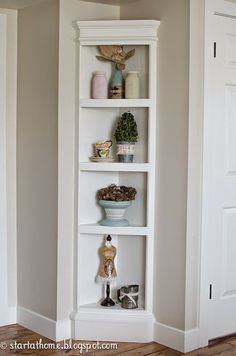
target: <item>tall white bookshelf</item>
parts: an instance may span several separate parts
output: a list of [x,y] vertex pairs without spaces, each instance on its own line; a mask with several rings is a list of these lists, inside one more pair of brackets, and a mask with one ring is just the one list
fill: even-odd
[[[76,25],[78,46],[78,130],[78,236],[76,247],[75,309],[73,315],[74,339],[93,340],[134,341],[144,342],[153,340],[153,268],[154,230],[155,164],[156,139],[157,61],[157,32],[160,22],[152,20],[133,21],[78,21]],[[128,70],[136,70],[140,72],[140,99],[91,99],[91,78],[94,71],[101,70],[106,72],[107,78],[111,77],[113,64],[97,61],[98,45],[124,45],[127,50],[135,48],[135,55],[127,61],[124,76]],[[89,160],[93,153],[93,143],[99,140],[112,138],[117,118],[129,109],[134,116],[138,126],[139,138],[133,163],[96,163]],[[118,277],[111,285],[112,296],[115,300],[117,289],[128,284],[140,284],[139,308],[131,310],[123,309],[118,305],[111,307],[101,307],[100,301],[104,295],[104,287],[96,282],[96,277],[100,263],[98,251],[103,244],[106,234],[112,235],[112,242],[117,248],[116,266]],[[102,226],[98,224],[102,217],[102,209],[97,205],[96,194],[97,190],[113,183],[121,185],[134,186],[137,191],[137,196],[131,207],[127,210],[126,217],[130,221],[130,226],[124,227],[114,227]]]

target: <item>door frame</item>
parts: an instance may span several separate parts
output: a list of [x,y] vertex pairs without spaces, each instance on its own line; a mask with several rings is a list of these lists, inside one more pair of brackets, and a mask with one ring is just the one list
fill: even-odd
[[205,0],[204,37],[204,42],[203,46],[204,50],[203,81],[203,89],[204,95],[203,104],[203,108],[202,141],[202,180],[201,203],[201,225],[200,229],[201,233],[200,250],[200,265],[199,298],[199,339],[200,347],[208,345],[209,340],[208,337],[208,324],[209,302],[209,297],[208,292],[209,284],[208,269],[207,258],[210,246],[207,237],[207,197],[208,185],[206,168],[208,164],[207,153],[207,143],[208,139],[206,131],[206,127],[208,122],[207,116],[209,103],[208,98],[208,85],[209,79],[207,75],[208,59],[207,57],[209,53],[208,46],[211,23],[211,19],[214,14],[214,10],[212,7],[211,0]]
[[6,308],[8,304],[8,291],[7,268],[7,195],[6,191],[7,187],[7,182],[6,177],[7,173],[6,166],[6,52],[7,38],[6,40],[7,32],[7,22],[6,15],[0,14],[0,84],[0,197],[1,195],[0,204],[0,283],[1,287],[0,302],[0,325],[4,325],[7,321],[7,317]]
[[0,326],[11,324],[16,322],[16,305],[10,305],[14,300],[10,301],[11,295],[10,296],[9,275],[9,256],[13,254],[9,251],[10,247],[8,240],[8,210],[7,173],[7,106],[7,30],[7,26],[8,22],[7,17],[8,15],[4,13],[0,13],[0,91],[0,291],[1,289],[0,298]]

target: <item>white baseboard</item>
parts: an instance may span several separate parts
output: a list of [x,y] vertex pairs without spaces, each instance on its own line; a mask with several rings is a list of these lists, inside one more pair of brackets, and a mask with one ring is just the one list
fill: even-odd
[[154,324],[154,341],[184,353],[189,352],[191,351],[199,348],[199,329],[193,329],[188,331],[184,331],[156,322]]
[[11,306],[13,307],[4,307],[2,308],[2,312],[0,314],[0,326],[4,326],[12,324],[15,324],[17,321],[17,311],[16,306]]
[[61,320],[56,322],[56,341],[60,341],[68,339],[72,338],[71,337],[71,320],[69,319],[64,319],[66,320]]
[[[68,319],[64,320],[56,321],[22,307],[18,305],[17,312],[17,323],[54,341],[59,341],[71,338],[78,340],[94,340],[120,342],[147,342],[154,341],[184,353],[197,349],[201,346],[199,342],[199,329],[194,329],[187,331],[183,331],[157,322],[153,322],[153,316],[144,312],[142,315],[128,314],[119,315],[110,313],[106,315],[94,312],[79,311],[73,315],[73,320]],[[15,318],[12,323],[16,322]]]
[[56,337],[56,322],[53,320],[34,312],[24,308],[20,306],[18,306],[17,313],[17,319],[19,324],[33,331],[50,339],[55,341]]
[[200,333],[198,328],[194,328],[196,329],[189,330],[185,332],[185,338],[184,353],[189,352],[208,345],[208,343],[207,343],[203,345],[200,344],[200,338],[199,340]]
[[79,311],[73,316],[72,327],[73,332],[72,337],[77,340],[97,340],[102,341],[125,342],[148,342],[153,341],[153,318],[152,314],[144,313],[141,315],[133,315],[126,311],[123,315],[109,312],[106,315],[98,313]]
[[50,339],[54,341],[59,341],[67,339],[71,337],[71,322],[69,319],[56,321],[48,318],[44,316],[22,307],[18,305],[17,312],[17,322],[21,325]]

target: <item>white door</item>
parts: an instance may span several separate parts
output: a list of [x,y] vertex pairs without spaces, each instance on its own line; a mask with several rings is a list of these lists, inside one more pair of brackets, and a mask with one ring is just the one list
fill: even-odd
[[[208,252],[207,261],[207,276],[209,284],[208,323],[208,338],[211,339],[236,332],[236,0],[212,0],[208,2],[215,6],[216,11],[206,13],[207,24],[206,33],[205,74],[205,106],[204,139],[203,200],[204,204],[203,217],[203,239],[207,239]],[[219,11],[216,10],[219,4]]]

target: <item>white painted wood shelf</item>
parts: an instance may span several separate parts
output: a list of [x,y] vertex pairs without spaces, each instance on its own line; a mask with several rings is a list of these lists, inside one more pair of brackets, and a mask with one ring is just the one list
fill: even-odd
[[142,314],[146,314],[147,313],[145,309],[143,307],[139,307],[135,309],[125,309],[120,306],[120,304],[115,304],[115,306],[107,308],[108,307],[104,307],[97,303],[90,303],[92,304],[88,304],[80,305],[79,309],[83,312],[90,312],[92,309],[92,311],[97,313],[102,314],[105,312],[107,314],[119,313],[123,313],[127,316],[129,315],[131,316],[141,312]]
[[[78,90],[78,111],[77,134],[78,150],[76,171],[78,192],[77,213],[78,237],[76,241],[75,268],[77,274],[75,282],[75,308],[72,319],[75,339],[144,342],[152,341],[154,324],[153,309],[154,263],[154,242],[157,237],[154,233],[155,211],[156,124],[157,120],[156,108],[157,98],[157,32],[160,22],[152,20],[126,20],[122,21],[77,21],[77,36]],[[135,55],[126,62],[126,68],[122,71],[124,78],[130,70],[139,72],[140,84],[140,99],[91,99],[91,80],[95,71],[104,71],[109,81],[115,68],[113,63],[99,61],[96,57],[99,53],[98,45],[117,45],[123,45],[126,51],[135,50]],[[123,309],[119,304],[107,309],[99,305],[105,294],[104,286],[98,283],[96,277],[101,261],[99,252],[108,234],[112,235],[112,243],[117,249],[116,261],[117,277],[111,285],[112,295],[116,295],[117,289],[124,285],[139,284],[139,308],[131,310]],[[134,115],[138,129],[138,141],[135,147],[134,163],[117,163],[117,149],[114,141],[111,149],[115,162],[93,162],[89,160],[94,154],[94,143],[103,140],[113,140],[118,117],[128,110]],[[104,217],[104,211],[99,205],[97,199],[97,191],[112,184],[131,186],[137,190],[136,198],[124,215],[131,225],[118,227],[100,225],[99,223]]]
[[79,103],[81,108],[119,108],[124,107],[131,108],[143,108],[147,107],[146,108],[150,107],[152,103],[152,99],[80,99]]
[[144,236],[148,235],[149,231],[149,228],[144,226],[140,226],[134,225],[118,227],[104,226],[102,226],[98,224],[80,224],[79,227],[79,232],[85,234],[100,234],[104,235],[108,234],[119,235],[133,235]]
[[113,172],[111,171],[118,172],[149,172],[150,170],[150,164],[146,163],[126,163],[110,162],[106,163],[104,162],[100,163],[92,162],[81,162],[80,161],[79,166],[80,171],[102,171]]

